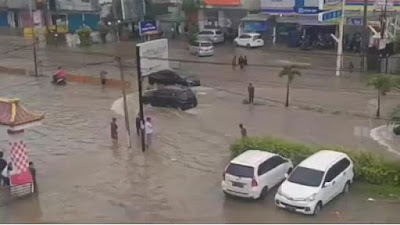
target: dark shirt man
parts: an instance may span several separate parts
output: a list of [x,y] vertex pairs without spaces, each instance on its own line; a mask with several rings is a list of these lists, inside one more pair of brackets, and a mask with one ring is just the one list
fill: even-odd
[[112,118],[111,127],[111,138],[116,141],[118,140],[118,125],[116,123],[116,118]]
[[138,115],[136,117],[136,128],[137,136],[141,135],[140,134],[141,124],[141,120],[139,112]]
[[251,84],[253,83],[249,83],[248,89],[249,103],[250,104],[254,103],[254,99],[255,89],[253,85]]
[[34,188],[33,189],[35,193],[37,189],[36,176],[36,170],[33,164],[33,162],[29,162],[29,168],[33,181],[33,186]]
[[3,180],[3,185],[5,184],[4,177],[1,175],[3,171],[7,166],[7,164],[6,160],[3,159],[3,153],[4,152],[0,151],[0,177],[2,182]]
[[240,129],[242,138],[248,137],[247,136],[247,131],[244,127],[243,124],[239,124]]

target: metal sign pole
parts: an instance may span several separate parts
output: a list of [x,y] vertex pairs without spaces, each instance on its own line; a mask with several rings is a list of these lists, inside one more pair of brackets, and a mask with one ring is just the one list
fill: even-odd
[[120,57],[115,58],[117,59],[120,72],[121,79],[123,87],[122,88],[123,98],[124,110],[125,124],[128,135],[129,140],[128,144],[130,149],[132,147],[131,140],[132,140],[130,128],[129,123],[129,113],[127,103],[126,91],[126,87],[124,75],[121,59]]
[[146,148],[145,143],[145,129],[144,114],[143,110],[142,91],[142,76],[140,60],[140,46],[136,46],[136,56],[137,72],[138,92],[140,114],[141,126],[141,144],[142,152],[145,152]]

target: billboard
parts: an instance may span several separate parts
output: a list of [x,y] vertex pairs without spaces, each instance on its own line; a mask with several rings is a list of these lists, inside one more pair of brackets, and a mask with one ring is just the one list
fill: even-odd
[[206,5],[225,6],[240,6],[241,4],[241,0],[206,0],[204,1]]
[[153,20],[149,21],[140,21],[139,24],[139,29],[140,35],[145,35],[158,33],[158,28],[157,21]]
[[142,76],[146,76],[152,73],[157,72],[161,70],[170,69],[168,58],[168,39],[158,39],[156,40],[150,41],[139,44],[136,45],[139,46],[140,64],[141,68]]

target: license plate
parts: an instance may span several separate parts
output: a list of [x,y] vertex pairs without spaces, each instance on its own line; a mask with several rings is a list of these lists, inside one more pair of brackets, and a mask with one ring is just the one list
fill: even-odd
[[243,188],[244,184],[242,183],[236,182],[232,182],[232,186],[237,187]]
[[286,206],[286,208],[290,211],[296,211],[296,208],[291,206]]

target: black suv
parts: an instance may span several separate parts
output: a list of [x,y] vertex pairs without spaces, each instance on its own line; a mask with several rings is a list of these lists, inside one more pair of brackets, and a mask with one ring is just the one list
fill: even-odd
[[190,87],[193,86],[200,86],[200,80],[192,77],[187,77],[177,73],[177,72],[170,70],[163,70],[150,74],[148,77],[149,84],[153,85],[154,84],[173,85],[177,84]]
[[145,91],[143,98],[143,104],[151,104],[152,106],[163,107],[179,108],[182,110],[186,110],[197,106],[197,99],[195,93],[191,89],[175,86],[168,86],[155,90]]

